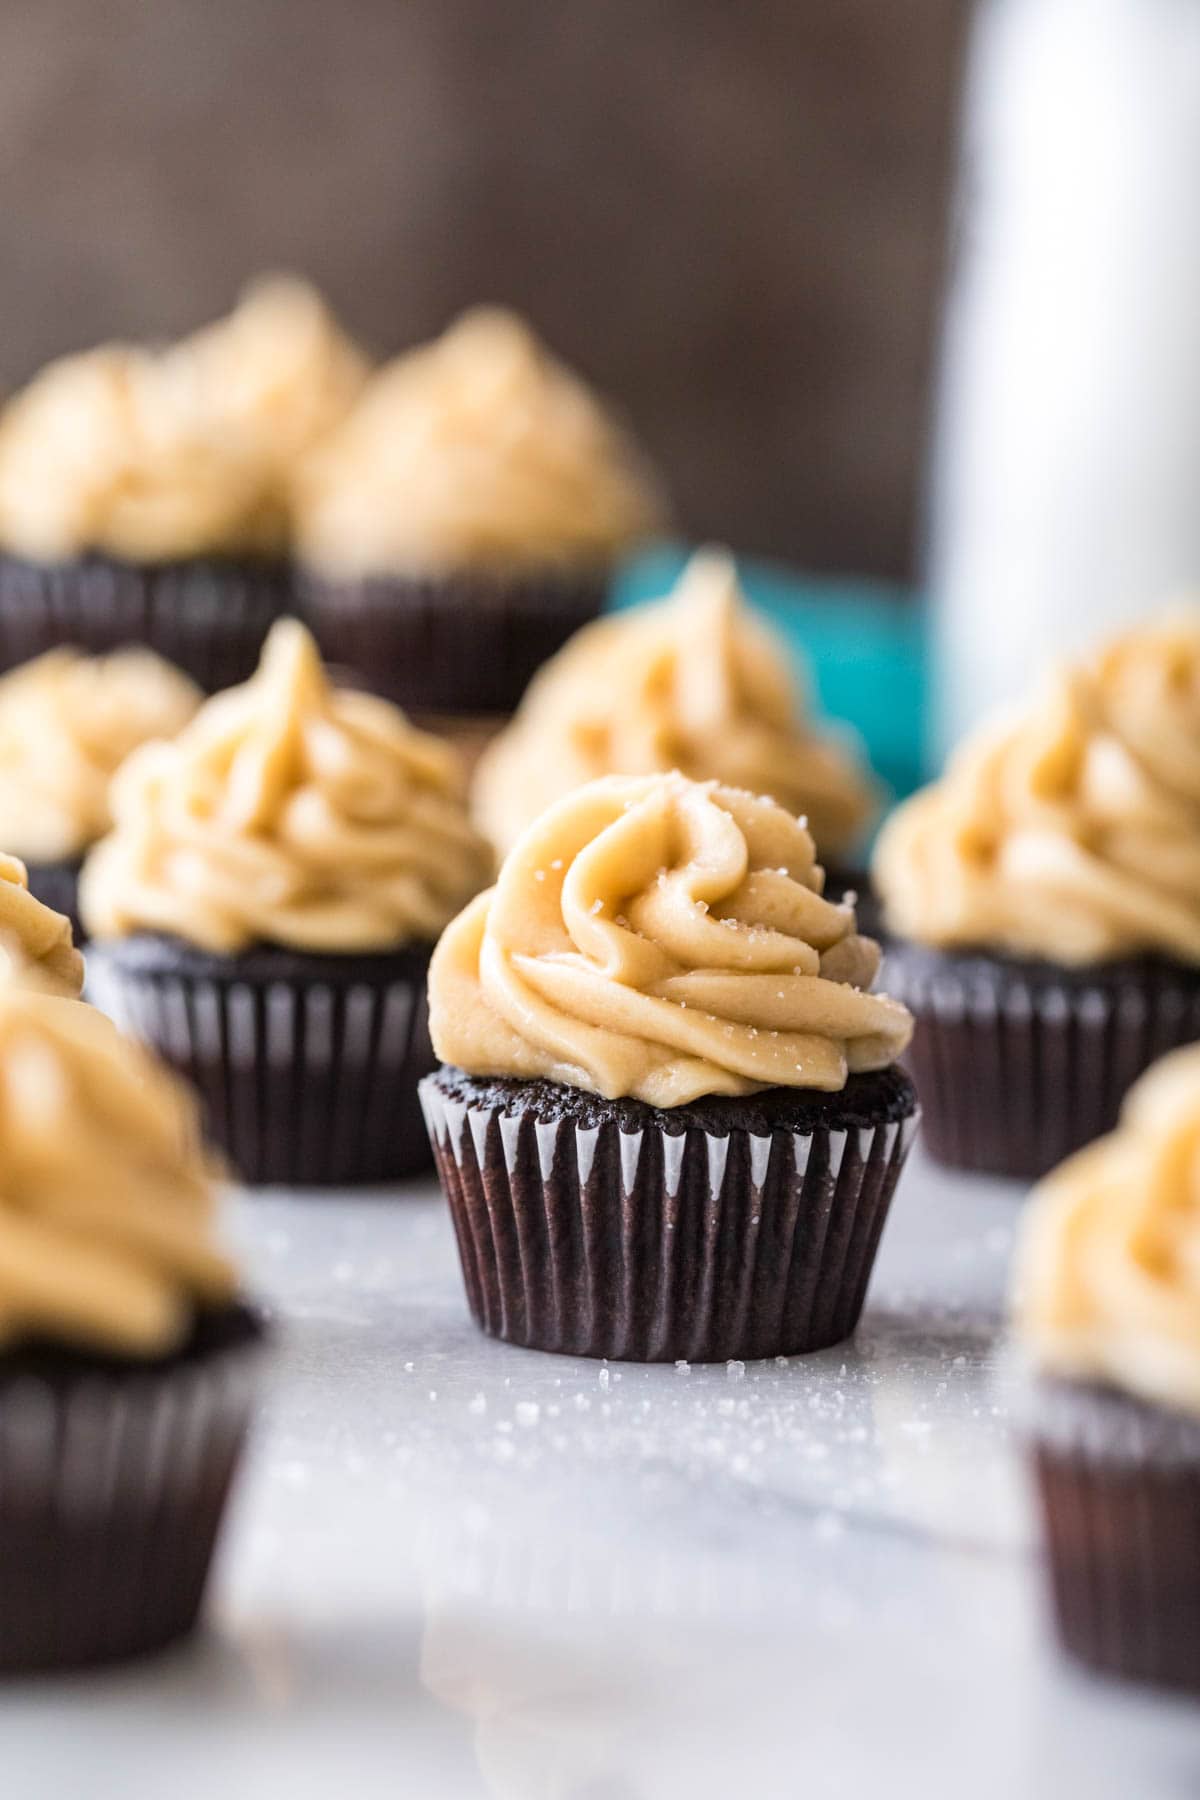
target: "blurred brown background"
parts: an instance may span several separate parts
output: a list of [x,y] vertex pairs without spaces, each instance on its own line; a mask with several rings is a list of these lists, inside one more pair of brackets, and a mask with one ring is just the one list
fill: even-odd
[[274,265],[309,273],[374,349],[388,352],[436,329],[473,299],[502,299],[527,312],[556,348],[624,402],[671,480],[686,528],[817,567],[911,573],[964,13],[958,0],[269,0],[2,0],[0,8],[0,262],[5,305],[0,384],[11,387],[48,356],[110,334],[171,334],[225,308],[246,275]]

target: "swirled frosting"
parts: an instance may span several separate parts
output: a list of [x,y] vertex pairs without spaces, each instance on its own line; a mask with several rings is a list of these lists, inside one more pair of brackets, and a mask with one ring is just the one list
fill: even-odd
[[545,350],[518,317],[499,309],[480,309],[467,313],[438,340],[401,357],[374,375],[347,421],[302,469],[296,485],[296,536],[306,561],[334,575],[417,572],[603,569],[625,546],[661,527],[665,511],[656,481],[631,439],[585,386]]
[[710,549],[693,557],[673,593],[662,602],[585,626],[535,677],[513,722],[483,755],[473,796],[477,820],[502,854],[550,801],[591,779],[610,773],[640,774],[678,769],[694,779],[715,779],[769,796],[806,819],[822,855],[847,852],[871,815],[875,797],[869,778],[849,743],[811,730],[801,716],[784,646],[756,620],[740,592],[733,557]]
[[0,990],[0,1345],[31,1338],[137,1357],[168,1354],[186,1334],[199,1307],[227,1302],[234,1295],[234,1274],[213,1239],[214,1196],[202,1160],[195,1104],[185,1087],[94,1009],[3,982]]
[[174,741],[146,744],[126,761],[110,789],[115,828],[90,854],[81,878],[81,910],[91,933],[100,939],[148,929],[176,935],[214,952],[233,952],[258,942],[336,953],[392,949],[412,940],[430,941],[487,876],[486,851],[467,820],[461,767],[448,745],[411,727],[398,709],[373,695],[331,687],[308,630],[292,619],[274,625],[253,679],[209,700]]
[[114,772],[133,749],[150,738],[174,735],[189,719],[200,702],[200,691],[180,672],[148,650],[132,648],[94,659],[67,648],[53,650],[0,678],[0,837],[14,852],[33,863],[71,859],[104,834],[111,822],[107,792]]
[[1076,965],[1151,951],[1191,964],[1200,963],[1200,609],[1175,612],[1109,643],[1088,663],[1058,672],[1031,706],[981,731],[954,756],[943,778],[897,809],[879,839],[873,872],[892,928],[905,936],[938,945],[989,947]]
[[110,344],[51,363],[0,413],[0,543],[34,560],[63,560],[93,551],[140,563],[202,555],[276,553],[287,533],[285,489],[291,461],[346,410],[364,376],[360,357],[334,325],[317,297],[299,283],[272,283],[250,294],[230,317],[162,351]]
[[84,964],[82,955],[74,946],[70,920],[43,904],[30,893],[24,864],[14,856],[0,854],[0,980],[24,981],[30,986],[56,997],[77,999],[83,990]]
[[602,778],[562,799],[529,828],[506,858],[495,887],[475,900],[444,933],[430,967],[430,1017],[434,1046],[442,1060],[479,1075],[540,1076],[612,1098],[626,1096],[669,1108],[705,1094],[743,1095],[774,1085],[839,1090],[850,1074],[892,1063],[908,1042],[912,1021],[901,1004],[868,992],[880,959],[876,944],[857,935],[853,907],[824,900],[812,838],[793,816],[767,798],[673,775]]
[[1102,1380],[1150,1401],[1200,1415],[1200,1047],[1189,1047],[1163,1058],[1128,1092],[1118,1129],[1068,1160],[1036,1189],[1025,1215],[1017,1268],[1017,1326],[1033,1360],[1046,1371],[1080,1380]]

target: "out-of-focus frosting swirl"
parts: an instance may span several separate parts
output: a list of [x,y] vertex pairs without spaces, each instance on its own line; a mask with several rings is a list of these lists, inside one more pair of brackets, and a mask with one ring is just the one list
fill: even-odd
[[1200,1415],[1200,1048],[1175,1051],[1146,1073],[1127,1095],[1118,1129],[1068,1160],[1036,1189],[1025,1214],[1017,1270],[1017,1324],[1033,1360],[1043,1369],[1072,1379],[1105,1381],[1153,1402]]
[[0,853],[0,980],[23,982],[40,991],[63,998],[77,999],[83,990],[84,966],[82,954],[74,947],[71,921],[36,899],[29,891],[25,866],[15,857]]
[[1200,963],[1200,609],[1174,612],[1105,646],[1088,664],[1058,673],[1031,707],[984,730],[958,751],[942,779],[900,807],[883,829],[873,871],[892,927],[905,936],[938,945],[990,947],[1074,965],[1152,951],[1191,964]]
[[290,463],[344,414],[366,373],[359,354],[339,332],[317,296],[298,283],[278,282],[254,290],[227,319],[160,351],[110,344],[48,365],[0,414],[0,541],[10,550],[37,560],[65,560],[93,550],[140,564],[203,555],[275,553],[285,542]]
[[846,853],[871,816],[875,797],[869,778],[851,746],[832,735],[818,735],[802,720],[784,646],[754,618],[740,592],[734,561],[727,553],[705,550],[692,559],[673,593],[659,603],[585,626],[535,677],[512,724],[486,751],[476,776],[474,799],[478,823],[502,854],[550,801],[601,775],[681,771],[693,779],[715,779],[768,796],[806,819],[822,855]]
[[450,746],[412,728],[398,709],[373,695],[331,687],[310,634],[294,619],[274,625],[253,679],[207,701],[176,740],[144,745],[125,762],[111,788],[115,830],[90,854],[81,880],[81,909],[91,933],[100,939],[148,929],[174,934],[215,952],[233,952],[257,942],[339,953],[381,950],[432,939],[487,876],[486,851],[467,820],[460,764]]
[[853,908],[824,900],[812,839],[794,817],[766,798],[673,775],[599,779],[560,801],[530,827],[508,855],[495,888],[477,898],[443,934],[429,973],[431,1030],[438,1056],[474,1074],[548,1078],[575,1087],[670,1108],[704,1094],[747,1094],[776,1084],[838,1091],[850,1073],[893,1063],[908,1041],[912,1021],[901,1004],[867,992],[878,967],[878,946],[857,935]]
[[149,650],[132,648],[94,659],[67,648],[52,650],[0,679],[0,841],[29,862],[47,862],[74,858],[108,829],[111,819],[107,792],[114,772],[134,748],[151,738],[172,736],[188,721],[200,702],[200,691],[181,673]]
[[93,1008],[2,982],[0,991],[0,1345],[33,1338],[135,1357],[166,1355],[184,1338],[199,1308],[227,1302],[234,1294],[233,1270],[213,1242],[214,1197],[201,1154],[195,1102],[182,1084]]
[[468,312],[439,339],[401,357],[375,374],[348,419],[302,470],[296,486],[296,533],[301,552],[311,564],[334,575],[442,572],[463,568],[486,571],[603,569],[624,547],[662,526],[664,508],[656,481],[637,447],[584,384],[548,354],[518,317],[497,308]]

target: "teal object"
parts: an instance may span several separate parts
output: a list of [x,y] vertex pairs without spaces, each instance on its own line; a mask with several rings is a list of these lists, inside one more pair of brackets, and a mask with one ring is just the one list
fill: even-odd
[[[807,576],[765,561],[738,557],[739,576],[749,600],[771,621],[791,650],[798,677],[821,715],[850,723],[865,743],[873,767],[896,799],[904,797],[923,781],[927,663],[922,610],[910,591],[867,579]],[[628,607],[665,594],[675,582],[690,552],[683,546],[662,546],[638,556],[620,571],[610,602],[615,607]]]

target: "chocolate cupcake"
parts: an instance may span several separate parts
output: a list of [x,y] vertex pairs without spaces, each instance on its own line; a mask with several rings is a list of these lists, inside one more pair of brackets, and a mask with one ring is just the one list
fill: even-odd
[[444,1067],[421,1084],[441,1182],[453,1213],[471,1311],[485,1331],[531,1348],[636,1360],[712,1360],[798,1353],[833,1344],[853,1331],[917,1111],[911,1083],[893,1066],[911,1030],[905,1009],[870,992],[878,948],[857,935],[852,909],[823,900],[812,839],[792,815],[768,799],[677,775],[600,779],[558,802],[523,834],[506,859],[495,888],[476,899],[442,936],[430,972],[431,1031]]
[[70,649],[50,651],[0,679],[0,842],[25,862],[31,891],[49,907],[70,917],[77,943],[81,936],[77,911],[77,882],[84,852],[112,825],[107,793],[114,772],[132,750],[148,739],[174,735],[189,719],[202,698],[193,683],[148,650],[129,649],[92,659]]
[[306,603],[324,652],[422,719],[465,720],[477,734],[480,718],[510,713],[535,669],[601,607],[614,559],[661,526],[666,513],[656,482],[633,442],[584,385],[548,354],[519,319],[498,309],[469,312],[438,340],[398,359],[374,375],[347,421],[300,470],[294,494],[295,541],[307,570]]
[[1113,641],[1080,666],[1058,672],[1031,706],[980,733],[957,753],[943,778],[898,809],[880,834],[873,869],[888,932],[886,982],[916,1016],[911,1062],[924,1108],[924,1143],[936,1158],[956,1166],[1017,1177],[1036,1177],[1114,1124],[1127,1087],[1158,1055],[1200,1037],[1200,610],[1180,610]]
[[393,1180],[428,1163],[415,1085],[431,1064],[424,982],[432,943],[451,914],[486,878],[488,855],[467,821],[463,776],[451,748],[412,729],[399,711],[376,696],[331,687],[306,628],[287,619],[274,626],[253,680],[207,702],[178,738],[145,746],[126,761],[112,787],[115,829],[87,858],[81,882],[81,909],[92,938],[88,974],[98,1001],[194,1082],[203,1098],[208,1129],[246,1181],[336,1185]]
[[1071,1158],[1036,1190],[1023,1226],[1018,1272],[1017,1331],[1030,1366],[1024,1425],[1045,1532],[1054,1617],[1065,1649],[1097,1671],[1200,1694],[1200,1045],[1174,1052],[1139,1081],[1127,1097],[1117,1132]]
[[238,1297],[233,1270],[212,1241],[214,1196],[201,1156],[194,1103],[182,1087],[97,1011],[75,1000],[52,997],[11,978],[0,981],[0,1144],[5,1168],[0,1223],[0,1673],[88,1666],[153,1651],[187,1633],[196,1622],[230,1483],[248,1421],[263,1328]]
[[293,585],[286,557],[287,489],[293,463],[344,414],[365,376],[365,365],[313,292],[297,282],[273,281],[252,290],[228,318],[161,351],[112,344],[51,364],[0,413],[0,668],[10,668],[62,643],[101,653],[131,643],[148,644],[211,692],[248,676],[271,622],[288,609]]
[[40,991],[62,998],[78,998],[82,991],[84,978],[84,959],[74,944],[70,918],[47,904],[30,891],[25,865],[17,858],[0,853],[0,980],[7,981],[21,975]]

